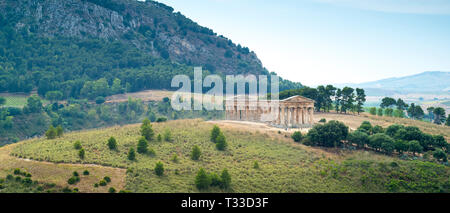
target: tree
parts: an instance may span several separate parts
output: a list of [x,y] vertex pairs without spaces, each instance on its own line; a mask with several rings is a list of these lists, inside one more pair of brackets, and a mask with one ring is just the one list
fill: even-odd
[[357,112],[359,116],[360,112],[363,112],[364,111],[362,105],[363,107],[365,100],[366,102],[366,97],[364,89],[356,88],[356,94],[357,108]]
[[433,112],[435,108],[433,107],[429,107],[427,109],[428,113],[428,117],[429,117],[431,123],[434,119],[434,115]]
[[446,140],[443,135],[434,135],[433,138],[433,147],[441,149],[446,150],[448,146],[448,144]]
[[386,108],[385,111],[385,115],[389,117],[392,117],[394,112],[395,111],[391,108]]
[[317,145],[327,147],[338,147],[341,143],[341,141],[347,138],[348,134],[348,128],[344,123],[337,121],[332,120],[327,123],[322,125],[323,124],[316,125],[309,131],[307,135],[309,140],[313,142],[313,143],[317,143]]
[[110,150],[116,150],[117,148],[117,142],[115,138],[114,137],[110,137],[108,140],[107,144]]
[[382,150],[388,155],[392,154],[393,150],[394,152],[395,147],[395,143],[393,139],[389,137],[391,139],[383,142],[382,142],[381,146],[381,150]]
[[42,110],[43,105],[42,104],[41,100],[38,96],[34,95],[32,95],[27,99],[27,103],[25,107],[24,108],[24,112],[35,113],[40,113]]
[[6,103],[6,99],[4,97],[0,97],[0,106],[7,104]]
[[405,127],[402,125],[394,124],[390,126],[386,129],[385,133],[391,137],[394,137],[398,131],[399,130]]
[[413,140],[409,142],[408,146],[408,150],[413,153],[414,156],[417,153],[421,153],[423,151],[423,147],[420,145],[419,141],[415,140]]
[[156,175],[161,176],[164,174],[164,168],[163,163],[159,161],[159,162],[156,163],[154,170]]
[[145,118],[142,123],[141,128],[141,135],[145,137],[145,139],[149,141],[152,140],[153,136],[154,136],[154,132],[152,128],[152,126],[149,119],[147,118]]
[[434,117],[435,119],[434,118],[434,123],[439,125],[445,122],[445,109],[442,108],[442,107],[438,107],[433,110]]
[[79,151],[78,156],[79,154],[80,159],[84,159],[85,157],[85,151],[82,147]]
[[450,126],[450,113],[447,118],[446,123],[445,125],[448,126]]
[[56,133],[56,136],[60,137],[63,136],[64,131],[61,125],[60,125],[55,129]]
[[221,177],[221,185],[220,183],[221,188],[226,189],[228,189],[230,187],[231,183],[231,175],[229,174],[227,169],[224,169],[221,174],[220,179]]
[[57,135],[57,134],[56,130],[51,124],[48,130],[47,130],[45,134],[48,140],[49,139],[55,139]]
[[130,148],[127,156],[129,160],[134,161],[136,156],[134,148]]
[[372,129],[372,134],[383,133],[384,133],[384,129],[380,126],[379,125],[375,125]]
[[405,117],[404,112],[403,110],[395,109],[394,112],[394,117],[402,118]]
[[446,153],[442,150],[440,149],[438,149],[433,152],[433,157],[437,159],[439,161],[447,162],[447,157]]
[[408,151],[409,143],[403,140],[396,140],[394,143],[394,147],[397,152],[401,154],[406,151]]
[[349,134],[347,140],[351,143],[352,143],[356,144],[358,148],[364,148],[367,143],[368,145],[369,141],[369,135],[362,131],[357,130]]
[[62,100],[63,96],[62,92],[58,91],[49,91],[45,94],[45,98],[50,101],[52,102],[56,102],[57,101]]
[[191,159],[194,160],[199,160],[200,156],[201,156],[201,152],[200,148],[196,145],[195,145],[192,150],[191,153]]
[[101,104],[105,103],[105,98],[102,96],[98,96],[97,98],[96,96],[95,103],[97,104]]
[[223,133],[221,133],[217,136],[216,141],[216,147],[217,149],[222,151],[226,149],[227,145],[226,139]]
[[210,186],[212,182],[210,177],[203,168],[200,168],[200,169],[197,174],[195,180],[196,187],[200,190],[206,189]]
[[220,128],[216,125],[214,125],[212,131],[211,129],[211,133],[210,140],[215,143],[218,136],[221,132]]
[[368,135],[371,135],[372,133],[372,128],[373,128],[370,122],[368,121],[363,121],[360,126],[357,130],[365,133]]
[[336,112],[340,112],[340,108],[342,99],[342,91],[341,89],[337,89],[336,91],[335,98],[335,108]]
[[408,103],[407,105],[403,100],[399,98],[396,103],[396,104],[398,110],[402,110],[402,111],[406,109],[408,107]]
[[148,143],[145,137],[141,137],[138,142],[137,148],[137,152],[141,154],[146,154],[148,151]]
[[354,89],[350,87],[344,87],[342,90],[341,110],[341,112],[347,113],[347,109],[348,110],[353,108],[353,104],[355,96],[353,92],[354,92]]
[[300,131],[296,131],[292,134],[291,138],[296,142],[300,142],[301,141],[303,137]]
[[377,115],[379,116],[383,116],[383,108],[378,108]]
[[117,78],[115,78],[111,87],[111,90],[113,94],[119,94],[124,93],[124,89],[121,84],[121,80]]
[[372,107],[369,109],[369,113],[372,115],[376,115],[377,110],[376,107]]
[[386,108],[396,105],[397,103],[395,99],[388,97],[386,97],[382,99],[382,104],[381,102],[380,107],[384,109],[385,108]]
[[[391,151],[394,149],[393,144],[394,146],[394,142],[392,138],[387,135],[383,133],[378,133],[369,137],[369,143],[370,147],[376,150],[382,150],[387,147],[390,149],[391,148],[393,149],[391,150],[383,150],[385,151]],[[387,146],[391,145],[393,146],[389,147]],[[383,144],[384,142],[384,146]]]
[[420,106],[417,106],[413,103],[411,103],[411,104],[407,111],[409,117],[410,117],[414,119],[419,119],[419,120],[423,118],[424,114],[424,112]]

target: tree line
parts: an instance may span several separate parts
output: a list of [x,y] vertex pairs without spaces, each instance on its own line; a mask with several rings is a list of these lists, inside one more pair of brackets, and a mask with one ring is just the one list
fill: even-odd
[[328,85],[324,86],[322,85],[315,88],[305,87],[298,89],[285,90],[279,93],[279,98],[282,99],[297,95],[303,96],[311,99],[315,101],[315,109],[318,111],[329,112],[330,110],[334,110],[339,113],[346,113],[350,112],[357,113],[365,112],[363,106],[366,100],[366,95],[364,89],[358,88],[355,89],[350,87],[337,88],[332,85]]

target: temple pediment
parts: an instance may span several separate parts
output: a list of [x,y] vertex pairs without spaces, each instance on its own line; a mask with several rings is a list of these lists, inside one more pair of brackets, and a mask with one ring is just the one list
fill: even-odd
[[286,99],[281,100],[281,102],[297,102],[310,103],[314,103],[314,100],[301,96],[294,96],[290,97]]

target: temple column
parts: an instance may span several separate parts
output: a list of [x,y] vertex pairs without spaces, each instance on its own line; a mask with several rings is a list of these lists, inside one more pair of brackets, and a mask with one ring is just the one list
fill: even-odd
[[306,108],[302,107],[302,123],[304,126],[305,122],[305,109]]
[[285,123],[285,110],[284,106],[282,107],[281,107],[280,122],[281,120],[280,125],[283,125],[284,127]]
[[310,120],[310,123],[312,126],[313,122],[313,113],[314,109],[312,107],[310,110],[310,118],[309,116]]
[[293,120],[293,125],[296,125],[294,126],[298,125],[298,116],[297,107],[294,107],[293,112],[294,110],[294,117],[293,115],[294,122]]

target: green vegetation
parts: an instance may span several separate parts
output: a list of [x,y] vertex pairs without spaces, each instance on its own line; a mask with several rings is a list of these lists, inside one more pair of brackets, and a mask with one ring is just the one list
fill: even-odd
[[[282,135],[250,132],[237,128],[221,127],[221,132],[227,135],[228,148],[224,151],[218,151],[210,136],[213,124],[197,120],[187,120],[153,124],[155,134],[161,133],[166,129],[171,129],[174,139],[173,143],[150,143],[148,147],[156,150],[158,154],[153,157],[146,155],[135,155],[135,160],[128,160],[128,150],[135,148],[138,140],[141,136],[139,125],[124,126],[119,129],[114,128],[68,133],[59,139],[49,140],[43,138],[30,140],[17,145],[11,155],[55,162],[75,163],[80,161],[73,148],[73,141],[82,140],[86,155],[82,162],[123,168],[127,168],[126,183],[124,190],[132,192],[198,192],[197,184],[203,192],[391,192],[449,192],[448,184],[449,168],[435,161],[429,162],[421,159],[392,157],[372,153],[366,144],[368,152],[356,151],[334,157],[331,153],[324,157],[321,152],[312,151]],[[223,172],[223,168],[227,168],[227,172],[232,180],[228,188],[221,187],[219,183]],[[111,152],[103,142],[112,136],[117,139],[117,152]],[[190,161],[192,149],[196,145],[202,150],[201,161]],[[155,166],[158,161],[164,164],[164,175],[162,179],[155,174]],[[205,168],[201,178],[196,178],[200,168]],[[397,134],[395,130],[386,131],[393,128],[386,129],[384,134]],[[176,152],[178,163],[170,160]],[[341,126],[337,123],[330,121],[336,129]],[[347,143],[344,139],[341,144]]]
[[164,167],[162,162],[157,162],[154,169],[156,175],[158,176],[162,176],[164,173]]
[[299,95],[315,100],[315,110],[320,111],[329,112],[334,105],[336,112],[345,113],[349,112],[358,113],[363,112],[363,106],[366,100],[366,97],[364,89],[356,88],[356,90],[350,87],[344,87],[343,89],[337,88],[332,85],[325,86],[319,86],[316,88],[305,87],[297,89],[292,89],[279,92],[279,98],[283,99],[297,95]]
[[117,142],[115,138],[114,137],[110,137],[108,140],[107,144],[110,150],[116,150],[117,148]]
[[302,132],[297,131],[293,133],[291,137],[292,137],[292,138],[295,142],[299,142],[301,141],[303,137],[301,133]]
[[191,155],[191,159],[194,160],[199,160],[201,155],[201,151],[199,147],[196,144],[192,149]]

